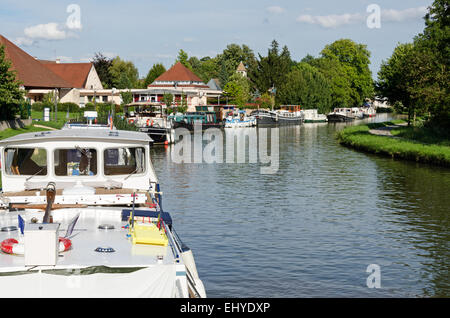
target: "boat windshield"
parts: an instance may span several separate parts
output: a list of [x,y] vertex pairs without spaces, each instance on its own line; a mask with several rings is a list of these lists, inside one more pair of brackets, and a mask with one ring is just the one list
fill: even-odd
[[11,175],[23,175],[34,176],[32,175],[42,176],[47,175],[47,153],[45,149],[39,148],[5,148],[5,168],[6,174]]
[[70,149],[55,149],[54,156],[55,176],[95,176],[97,173],[97,151],[94,149],[85,149],[78,147]]
[[104,150],[104,171],[105,175],[122,175],[139,174],[145,172],[145,149],[141,147],[126,147],[122,148],[112,148]]

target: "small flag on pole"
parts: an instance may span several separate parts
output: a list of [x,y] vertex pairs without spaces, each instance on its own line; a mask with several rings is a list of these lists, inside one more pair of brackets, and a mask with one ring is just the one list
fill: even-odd
[[72,233],[76,223],[80,215],[80,213],[78,213],[71,221],[68,227],[66,232],[65,237],[69,237]]
[[20,231],[23,236],[24,232],[25,222],[23,218],[19,215],[18,216],[18,223],[20,230]]

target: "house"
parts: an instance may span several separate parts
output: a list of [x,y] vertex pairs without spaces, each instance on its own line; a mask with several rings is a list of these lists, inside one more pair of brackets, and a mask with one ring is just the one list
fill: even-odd
[[199,77],[181,63],[177,62],[174,66],[154,80],[145,90],[138,90],[133,92],[133,98],[134,104],[157,103],[162,102],[164,94],[173,94],[175,106],[181,103],[184,97],[189,111],[195,111],[196,106],[206,106],[208,97],[218,97],[222,95],[222,91],[216,87],[212,88],[204,83]]
[[6,58],[11,61],[11,69],[16,71],[17,80],[21,82],[23,90],[26,90],[26,98],[32,103],[43,100],[44,95],[52,92],[57,94],[59,102],[73,102],[83,107],[88,101],[107,102],[112,101],[116,103],[120,103],[120,91],[112,89],[105,90],[95,69],[93,63],[60,63],[59,60],[54,61],[40,60],[31,56],[0,34],[0,45],[4,45]]

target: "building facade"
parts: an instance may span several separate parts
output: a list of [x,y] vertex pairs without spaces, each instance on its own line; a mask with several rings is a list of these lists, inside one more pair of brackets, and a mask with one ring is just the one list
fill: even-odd
[[218,97],[222,95],[222,91],[217,89],[212,88],[204,83],[200,78],[182,64],[178,62],[167,71],[157,78],[144,90],[133,90],[133,103],[137,105],[148,103],[163,103],[163,96],[166,94],[172,94],[174,98],[173,106],[184,104],[188,107],[187,111],[195,111],[197,106],[206,106],[208,98],[213,97]]

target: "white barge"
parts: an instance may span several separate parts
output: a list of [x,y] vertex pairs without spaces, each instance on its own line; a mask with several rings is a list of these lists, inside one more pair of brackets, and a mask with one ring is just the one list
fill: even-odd
[[192,253],[188,247],[182,243],[175,231],[170,214],[162,210],[162,194],[150,158],[149,136],[143,133],[102,129],[95,130],[68,129],[55,131],[22,134],[0,141],[1,172],[3,189],[0,193],[0,297],[148,297],[163,298],[206,297],[204,286],[198,275]]

